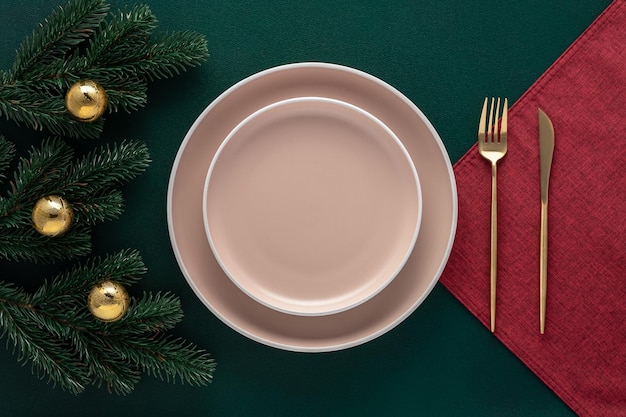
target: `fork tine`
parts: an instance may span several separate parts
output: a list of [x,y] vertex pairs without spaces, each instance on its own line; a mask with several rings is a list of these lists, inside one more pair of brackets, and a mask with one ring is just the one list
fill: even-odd
[[498,123],[500,116],[500,97],[497,97],[497,102],[495,106],[494,129],[493,138],[493,142],[497,143],[498,142],[500,141],[500,129],[498,129]]
[[507,142],[507,129],[508,107],[508,100],[506,97],[504,100],[504,104],[501,123],[500,136],[500,141],[504,143],[505,145]]
[[485,141],[486,121],[486,115],[488,102],[488,98],[486,97],[483,105],[479,123],[478,133],[479,141],[483,142]]
[[491,107],[489,113],[489,119],[487,129],[487,142],[493,142],[494,138],[493,121],[493,116],[494,104],[495,100],[492,96],[491,103]]

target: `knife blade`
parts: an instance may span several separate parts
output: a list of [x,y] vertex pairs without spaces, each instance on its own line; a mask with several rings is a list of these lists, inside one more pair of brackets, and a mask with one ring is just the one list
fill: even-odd
[[550,119],[542,109],[538,109],[539,130],[540,162],[541,198],[540,243],[540,333],[544,334],[545,330],[545,324],[547,297],[547,277],[548,273],[547,269],[548,249],[548,189],[555,142],[553,125]]

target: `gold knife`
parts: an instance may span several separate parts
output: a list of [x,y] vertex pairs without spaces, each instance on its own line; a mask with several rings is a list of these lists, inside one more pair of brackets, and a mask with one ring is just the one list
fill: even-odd
[[540,109],[538,109],[539,129],[540,161],[541,193],[540,248],[540,333],[544,335],[545,326],[547,291],[547,272],[548,244],[548,187],[554,148],[554,131],[552,123],[548,116]]

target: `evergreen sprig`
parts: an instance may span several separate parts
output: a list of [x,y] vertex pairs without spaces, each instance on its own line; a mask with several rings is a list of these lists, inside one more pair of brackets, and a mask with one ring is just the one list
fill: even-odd
[[[53,137],[43,141],[39,147],[32,147],[27,157],[21,157],[5,197],[0,194],[0,258],[13,260],[42,261],[51,261],[71,258],[88,254],[90,250],[90,227],[98,222],[114,219],[122,215],[123,197],[119,188],[145,170],[151,160],[146,145],[137,141],[126,141],[110,146],[106,144],[77,159],[72,148],[59,138]],[[38,199],[48,195],[60,195],[72,205],[75,215],[75,225],[66,235],[53,238],[42,236],[31,227],[31,210]],[[0,153],[4,147],[10,157],[12,146],[0,136]],[[10,163],[4,156],[0,156],[0,168]]]
[[[0,135],[0,248],[0,260],[39,262],[50,262],[83,256],[91,252],[91,228],[95,223],[115,218],[122,214],[123,200],[121,186],[146,170],[150,159],[146,146],[141,142],[127,141],[99,147],[84,155],[78,155],[60,136],[87,138],[98,136],[103,129],[104,117],[89,124],[72,119],[65,107],[64,96],[69,87],[80,79],[92,79],[105,87],[109,100],[108,112],[133,111],[146,104],[148,82],[174,76],[204,61],[207,56],[207,44],[204,36],[191,32],[176,32],[153,36],[158,21],[147,6],[139,5],[113,14],[105,0],[69,0],[66,5],[55,10],[18,48],[14,64],[10,70],[0,70],[0,116],[37,130],[47,130],[56,136],[44,140],[16,162],[14,145]],[[167,334],[183,317],[179,298],[170,293],[145,293],[139,298],[132,297],[130,309],[122,319],[113,323],[100,322],[91,315],[86,306],[87,294],[93,286],[105,280],[114,280],[128,287],[138,282],[147,270],[137,251],[125,250],[106,257],[87,260],[42,283],[33,294],[8,282],[0,281],[0,335],[22,364],[29,363],[34,373],[74,393],[80,393],[89,385],[106,386],[110,392],[129,394],[144,373],[167,380],[202,385],[211,382],[215,364],[209,354],[183,339]],[[74,209],[75,221],[68,233],[53,238],[40,236],[31,225],[31,213],[36,200],[54,194],[62,196]]]
[[107,92],[110,112],[125,111],[131,113],[147,103],[147,85],[149,81],[172,77],[203,62],[208,57],[207,42],[203,35],[187,31],[174,32],[153,36],[158,21],[147,5],[132,6],[129,10],[112,13],[104,0],[69,0],[65,6],[61,7],[39,25],[17,50],[15,62],[10,71],[0,71],[0,114],[19,124],[23,124],[37,130],[47,129],[54,134],[82,138],[96,137],[102,132],[104,117],[92,123],[83,123],[72,118],[65,108],[64,97],[66,92],[73,83],[81,79],[91,79],[97,81]]
[[102,0],[93,0],[85,2],[70,2],[63,8],[56,9],[20,46],[11,73],[11,79],[15,80],[22,79],[40,79],[46,76],[46,68],[53,67],[63,61],[67,54],[75,47],[89,37],[99,26],[109,11],[109,6]]
[[0,135],[0,185],[5,178],[6,178],[4,174],[13,159],[15,152],[15,148],[13,144],[5,139],[4,137]]
[[0,325],[1,335],[13,349],[21,363],[30,363],[35,374],[74,393],[80,393],[89,385],[106,386],[108,390],[120,394],[130,394],[143,372],[169,381],[178,380],[185,383],[204,385],[210,382],[216,365],[210,355],[189,342],[166,334],[183,316],[179,299],[168,293],[144,293],[140,299],[132,298],[130,309],[124,318],[114,323],[104,323],[94,318],[85,307],[88,291],[102,280],[113,280],[129,286],[138,281],[147,271],[137,251],[127,250],[103,258],[94,258],[47,281],[34,293],[30,294],[10,284],[0,282]]

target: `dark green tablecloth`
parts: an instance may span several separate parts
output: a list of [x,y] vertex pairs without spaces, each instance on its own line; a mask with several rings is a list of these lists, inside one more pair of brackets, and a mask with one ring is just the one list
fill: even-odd
[[[126,187],[127,207],[122,219],[97,227],[94,251],[102,254],[128,247],[139,248],[151,273],[132,292],[165,290],[180,294],[186,316],[175,332],[211,351],[218,362],[214,383],[206,388],[174,385],[146,376],[129,397],[118,397],[95,387],[76,397],[33,377],[28,366],[19,366],[9,348],[0,350],[0,416],[115,416],[136,415],[250,416],[564,416],[574,414],[555,395],[439,284],[423,305],[395,330],[365,345],[334,353],[304,354],[281,351],[253,342],[233,331],[211,314],[193,294],[178,268],[171,249],[166,225],[166,192],[171,165],[185,133],[200,112],[227,87],[253,73],[280,64],[303,61],[326,61],[350,66],[371,73],[396,87],[419,106],[438,130],[454,163],[473,144],[482,98],[487,95],[507,96],[513,103],[576,38],[607,5],[610,1],[528,0],[521,1],[401,0],[375,1],[151,0],[147,2],[160,20],[159,31],[191,29],[207,35],[211,57],[204,65],[176,79],[151,83],[148,106],[136,114],[110,116],[104,136],[93,143],[129,138],[146,141],[154,158],[149,171]],[[16,46],[61,0],[1,0],[0,5],[0,67],[10,67]],[[34,284],[51,268],[2,263],[0,279]],[[0,132],[22,146],[42,136],[2,120]],[[114,8],[136,2],[112,0]]]

